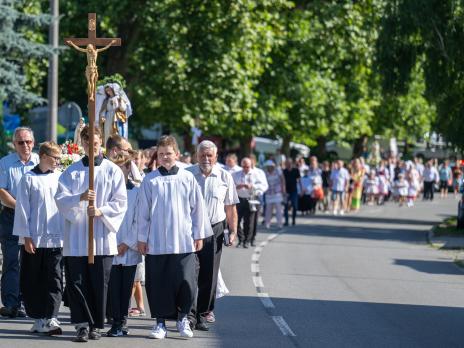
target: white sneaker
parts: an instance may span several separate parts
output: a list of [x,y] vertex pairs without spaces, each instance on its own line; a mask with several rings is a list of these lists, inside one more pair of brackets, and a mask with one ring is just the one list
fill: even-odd
[[55,318],[51,318],[46,321],[45,326],[44,326],[48,335],[60,335],[62,334],[62,330],[60,326],[60,322]]
[[342,217],[345,213],[344,210],[340,210],[340,214]]
[[163,339],[166,337],[167,333],[167,331],[165,325],[161,323],[160,323],[156,325],[155,325],[149,335],[149,338],[158,339]]
[[36,333],[41,333],[46,332],[45,325],[45,319],[35,319],[34,323],[30,330],[31,332]]
[[193,337],[193,333],[190,327],[190,325],[189,321],[187,317],[184,317],[182,321],[177,321],[177,323],[176,325],[181,337],[187,337],[189,338]]

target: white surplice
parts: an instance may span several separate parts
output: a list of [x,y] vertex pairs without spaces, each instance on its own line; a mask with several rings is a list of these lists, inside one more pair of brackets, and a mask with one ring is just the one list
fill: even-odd
[[211,229],[207,230],[204,227],[206,213],[200,188],[193,174],[180,167],[177,174],[163,176],[158,169],[146,175],[141,185],[138,209],[138,241],[147,243],[148,249],[147,253],[151,255],[178,254],[195,252],[194,241],[211,236]]
[[[95,207],[101,211],[102,216],[94,218],[94,255],[117,255],[117,239],[116,234],[123,220],[127,207],[127,196],[124,176],[120,168],[108,160],[104,158],[99,166],[95,166],[94,190],[96,194]],[[59,210],[65,219],[63,256],[88,256],[88,218],[87,213],[88,201],[80,201],[80,195],[86,191],[89,185],[88,174],[89,167],[84,166],[82,160],[69,166],[60,178],[58,189],[55,199]]]
[[18,242],[24,245],[24,237],[31,237],[36,248],[59,248],[63,246],[63,218],[59,213],[54,198],[57,189],[60,172],[54,172],[39,174],[33,171],[29,171],[22,177],[17,190],[13,234],[20,237]]
[[115,256],[113,260],[113,265],[118,265],[131,266],[136,265],[142,262],[142,255],[138,252],[137,245],[137,230],[136,211],[139,194],[139,187],[134,187],[127,190],[127,200],[128,198],[127,209],[123,221],[117,234],[117,243],[118,245],[122,243],[126,244],[129,248],[124,254]]

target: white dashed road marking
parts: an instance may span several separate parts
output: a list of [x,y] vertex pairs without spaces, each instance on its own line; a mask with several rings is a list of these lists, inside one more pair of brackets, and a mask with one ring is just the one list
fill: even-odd
[[259,260],[264,247],[270,242],[279,236],[282,232],[282,230],[278,233],[274,233],[268,236],[267,240],[262,242],[255,248],[251,258],[251,270],[253,282],[256,289],[257,294],[263,305],[266,309],[274,322],[284,336],[290,336],[294,337],[296,336],[282,316],[276,315],[275,310],[275,306],[271,298],[268,293],[263,292],[264,284],[261,276],[260,275],[260,269]]

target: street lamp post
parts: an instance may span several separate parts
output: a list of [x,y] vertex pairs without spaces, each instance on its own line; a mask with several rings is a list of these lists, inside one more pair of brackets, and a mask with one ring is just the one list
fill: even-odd
[[49,120],[48,139],[57,142],[57,133],[58,111],[58,55],[57,51],[58,47],[59,21],[59,0],[50,0],[50,6],[52,18],[52,22],[50,23],[49,34],[49,43],[53,48],[56,51],[49,56],[48,82],[48,92]]

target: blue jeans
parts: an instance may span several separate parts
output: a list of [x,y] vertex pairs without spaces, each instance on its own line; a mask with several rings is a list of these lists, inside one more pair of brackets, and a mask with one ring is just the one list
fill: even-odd
[[3,306],[13,308],[20,308],[19,281],[20,268],[19,257],[20,248],[18,244],[18,237],[12,235],[14,216],[14,209],[3,208],[2,212],[0,214],[0,241],[3,259],[1,282],[1,286],[0,290],[1,294],[1,299]]
[[285,218],[285,224],[288,225],[289,219],[288,213],[289,207],[289,203],[291,204],[292,208],[292,223],[295,224],[296,217],[298,206],[298,194],[297,192],[293,192],[288,194],[285,206],[284,214]]

